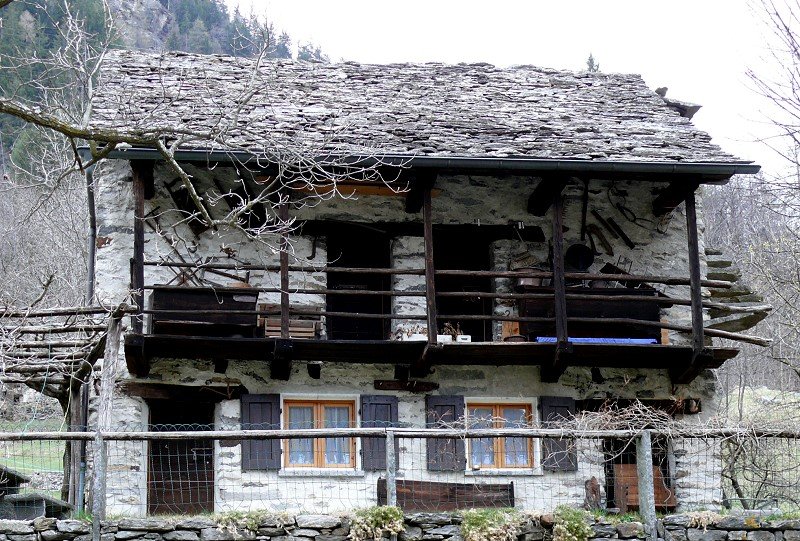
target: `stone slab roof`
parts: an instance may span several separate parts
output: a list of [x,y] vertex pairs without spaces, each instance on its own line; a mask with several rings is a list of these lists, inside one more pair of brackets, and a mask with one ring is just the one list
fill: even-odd
[[370,153],[446,157],[510,157],[628,161],[746,163],[726,153],[647,86],[639,75],[578,73],[526,66],[499,68],[486,64],[405,64],[371,65],[353,63],[329,64],[284,61],[267,63],[256,71],[252,59],[179,53],[161,54],[113,50],[104,61],[99,88],[92,102],[92,127],[128,130],[163,130],[167,133],[210,131],[213,138],[190,138],[183,148],[227,149],[305,148],[304,152],[356,154]]

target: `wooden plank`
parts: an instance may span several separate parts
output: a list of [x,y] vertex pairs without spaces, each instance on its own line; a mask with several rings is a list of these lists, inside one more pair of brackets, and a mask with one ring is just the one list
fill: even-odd
[[431,345],[436,345],[438,330],[437,323],[437,315],[435,281],[434,253],[432,221],[432,211],[431,192],[429,187],[423,192],[423,220],[424,234],[426,299],[428,342]]
[[[405,511],[451,511],[478,508],[506,508],[514,506],[514,490],[513,483],[503,484],[468,484],[405,480],[399,478],[396,482],[397,492],[397,505]],[[386,479],[379,479],[377,486],[378,505],[386,505],[387,497]]]

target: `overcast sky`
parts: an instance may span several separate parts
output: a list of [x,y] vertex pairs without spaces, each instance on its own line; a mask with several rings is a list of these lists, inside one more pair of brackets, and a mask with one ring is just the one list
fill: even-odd
[[250,6],[273,22],[277,29],[287,31],[297,43],[310,42],[320,45],[333,61],[348,60],[375,63],[404,62],[488,62],[500,66],[527,64],[563,69],[582,70],[591,51],[605,72],[640,73],[651,88],[668,86],[668,96],[704,105],[693,121],[727,151],[763,165],[767,173],[778,171],[783,164],[767,146],[757,141],[773,134],[765,119],[764,104],[751,88],[746,75],[747,68],[770,71],[767,48],[768,33],[757,4],[753,6],[746,0],[672,0],[666,3],[647,0],[562,0],[536,1],[404,0],[399,2],[374,0],[226,0],[232,7],[239,2],[246,13]]

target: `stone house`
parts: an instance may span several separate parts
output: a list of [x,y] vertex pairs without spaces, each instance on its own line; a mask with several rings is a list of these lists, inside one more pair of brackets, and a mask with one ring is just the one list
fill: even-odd
[[[759,169],[722,151],[689,121],[697,107],[652,93],[638,75],[563,72],[526,66],[502,69],[487,65],[386,65],[277,63],[254,70],[251,61],[227,57],[118,51],[106,58],[92,112],[93,128],[169,132],[168,144],[188,133],[175,155],[212,218],[219,219],[278,180],[278,195],[254,204],[239,228],[205,225],[178,175],[153,148],[116,148],[93,172],[97,195],[96,292],[106,304],[132,302],[140,308],[125,323],[123,345],[126,368],[118,370],[113,400],[113,426],[120,429],[441,426],[440,422],[496,427],[535,426],[612,401],[640,401],[700,420],[713,414],[714,379],[709,371],[737,354],[737,348],[714,344],[714,337],[737,337],[709,327],[708,294],[731,284],[708,279],[701,207],[702,188]],[[377,503],[387,458],[373,441],[348,438],[254,441],[153,445],[127,443],[109,457],[108,512],[129,514],[283,508],[314,480],[325,489],[303,495],[306,505],[333,512],[344,502]],[[583,501],[586,480],[598,477],[607,505],[616,506],[608,442],[553,456],[554,442],[493,438],[473,441],[437,440],[400,442],[398,474],[408,486],[423,482],[474,487],[487,480],[512,487],[511,502],[528,509]],[[720,484],[692,483],[692,471],[674,449],[664,449],[663,462],[654,465],[675,506],[687,508]],[[270,228],[279,214],[296,220],[292,235],[247,236],[247,229]],[[195,469],[190,482],[180,477],[176,456],[191,456]],[[196,136],[213,133],[213,145]],[[312,182],[304,171],[321,173]]]

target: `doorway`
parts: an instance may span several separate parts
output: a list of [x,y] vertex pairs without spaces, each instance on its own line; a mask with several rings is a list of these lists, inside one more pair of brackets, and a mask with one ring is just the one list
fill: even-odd
[[[361,268],[390,268],[390,249],[389,238],[386,233],[366,225],[352,224],[332,224],[327,237],[328,267]],[[382,315],[391,313],[391,298],[385,295],[365,294],[358,294],[357,291],[386,291],[390,289],[390,275],[365,273],[361,274],[328,272],[328,289],[347,291],[347,294],[332,294],[327,296],[327,311],[332,312],[341,312],[365,315],[373,314]],[[344,340],[386,340],[389,334],[390,320],[379,317],[363,317],[327,316],[326,321],[328,338]]]
[[[214,445],[211,439],[176,439],[150,440],[148,456],[148,514],[196,514],[214,511]],[[149,431],[162,432],[186,430],[213,430],[214,403],[210,402],[159,399],[148,401],[150,412]]]

